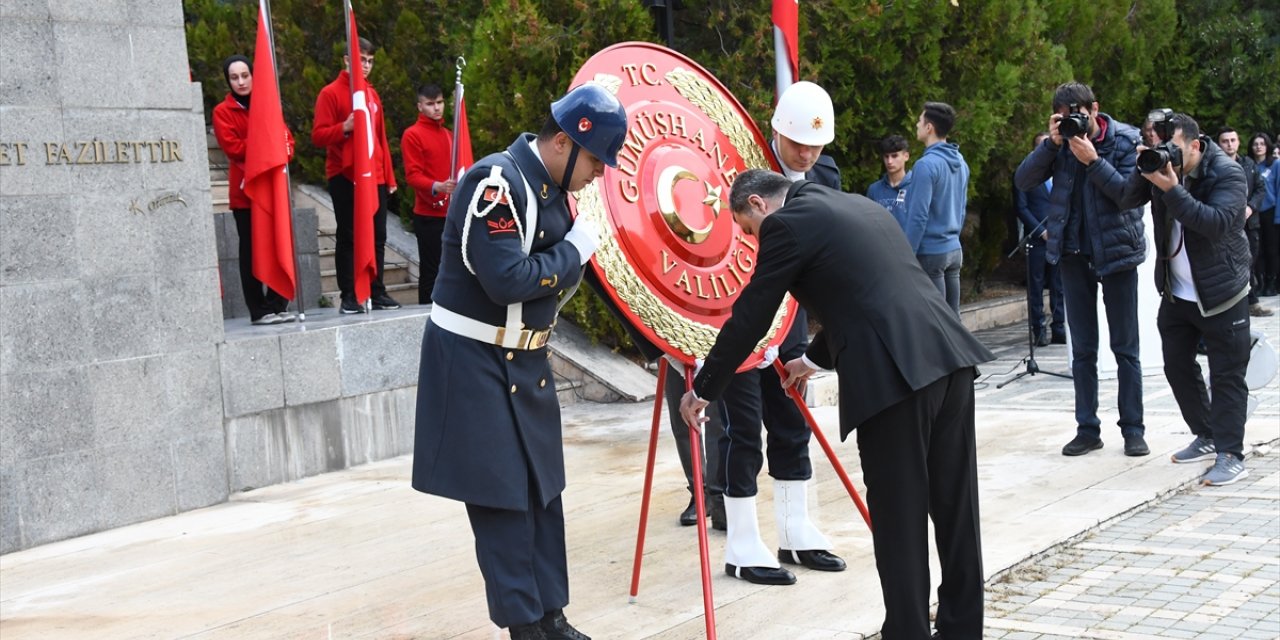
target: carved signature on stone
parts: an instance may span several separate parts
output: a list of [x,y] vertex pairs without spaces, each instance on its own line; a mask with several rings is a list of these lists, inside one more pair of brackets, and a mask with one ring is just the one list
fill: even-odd
[[139,199],[133,199],[129,206],[130,213],[137,214],[142,214],[150,212],[154,212],[169,205],[180,204],[184,209],[189,205],[180,193],[174,192],[157,197],[146,204],[145,210],[139,206]]

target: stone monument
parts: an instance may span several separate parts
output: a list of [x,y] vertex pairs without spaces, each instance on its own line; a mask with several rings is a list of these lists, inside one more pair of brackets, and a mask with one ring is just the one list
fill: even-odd
[[229,495],[218,350],[223,328],[200,90],[190,81],[181,3],[174,0],[4,0],[0,5],[0,553],[220,502]]

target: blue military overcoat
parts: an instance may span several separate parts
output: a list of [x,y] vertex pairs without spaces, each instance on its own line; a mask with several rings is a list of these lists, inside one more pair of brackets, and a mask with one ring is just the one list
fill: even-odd
[[[423,337],[419,377],[412,485],[419,491],[492,508],[523,510],[530,506],[530,495],[536,495],[544,506],[565,489],[560,411],[547,349],[508,349],[450,332],[428,320]],[[503,153],[489,155],[468,170],[451,199],[442,240],[442,259],[432,298],[438,315],[440,307],[488,325],[504,326],[510,303],[522,303],[524,327],[536,330],[553,326],[560,299],[571,293],[583,274],[578,249],[563,239],[573,224],[564,194],[536,155],[533,134],[523,134]],[[527,198],[522,176],[529,184],[537,210],[536,224],[529,228],[526,208]],[[510,188],[508,193],[484,183],[496,165]],[[532,246],[526,255],[522,241],[532,233]],[[494,204],[482,218],[474,214]]]

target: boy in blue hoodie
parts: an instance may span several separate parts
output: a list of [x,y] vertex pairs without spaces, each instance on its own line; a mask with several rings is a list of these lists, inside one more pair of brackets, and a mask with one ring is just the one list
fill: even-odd
[[949,104],[938,102],[927,102],[916,124],[917,139],[925,144],[925,151],[913,167],[912,178],[905,194],[906,206],[903,230],[921,265],[954,311],[958,314],[960,294],[959,276],[963,257],[959,236],[964,222],[970,171],[957,146],[947,141],[947,136],[955,123],[956,112]]

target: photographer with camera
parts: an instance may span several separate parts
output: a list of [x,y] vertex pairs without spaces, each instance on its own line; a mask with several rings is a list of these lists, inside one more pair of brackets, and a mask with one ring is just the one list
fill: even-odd
[[1023,191],[1032,191],[1052,177],[1045,257],[1050,264],[1059,264],[1072,350],[1072,370],[1075,393],[1076,435],[1062,450],[1064,456],[1079,456],[1103,447],[1098,409],[1098,328],[1097,291],[1100,284],[1110,332],[1110,344],[1118,366],[1118,422],[1124,442],[1124,454],[1142,457],[1150,452],[1144,438],[1142,383],[1137,315],[1137,268],[1146,258],[1142,210],[1121,205],[1125,184],[1133,172],[1140,131],[1101,112],[1091,89],[1082,83],[1071,82],[1058,86],[1053,97],[1053,113],[1049,119],[1049,138],[1028,154],[1015,173],[1015,184]]
[[[1202,136],[1193,118],[1164,109],[1151,112],[1151,118],[1164,142],[1152,148],[1139,147],[1138,172],[1130,177],[1122,203],[1125,207],[1151,203],[1157,253],[1156,286],[1163,297],[1156,322],[1161,336],[1165,375],[1185,420],[1195,437],[1191,444],[1171,456],[1174,463],[1187,463],[1212,459],[1216,461],[1201,478],[1202,485],[1229,485],[1249,475],[1243,464],[1243,443],[1248,391],[1245,381],[1251,346],[1247,297],[1250,279],[1250,255],[1245,230],[1246,185],[1244,170],[1206,136]],[[1212,393],[1208,393],[1196,356],[1196,345],[1202,338],[1206,345]]]

